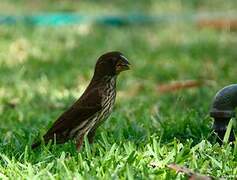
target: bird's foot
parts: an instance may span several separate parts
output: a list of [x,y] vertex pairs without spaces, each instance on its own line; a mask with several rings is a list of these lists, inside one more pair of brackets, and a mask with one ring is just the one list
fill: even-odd
[[84,135],[81,135],[77,141],[76,145],[77,151],[80,151],[81,147],[83,143]]

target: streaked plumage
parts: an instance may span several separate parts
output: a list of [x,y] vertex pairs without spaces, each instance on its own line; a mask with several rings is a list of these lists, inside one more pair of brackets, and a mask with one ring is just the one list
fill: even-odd
[[[50,140],[56,140],[56,143],[64,143],[70,139],[76,139],[77,143],[77,149],[80,149],[85,135],[88,135],[89,142],[92,143],[94,138],[97,127],[105,120],[106,120],[112,111],[114,104],[116,96],[116,83],[117,75],[122,71],[129,69],[129,63],[125,57],[119,52],[110,52],[103,55],[99,58],[96,64],[95,71],[92,79],[89,85],[85,91],[79,99],[65,112],[59,117],[53,125],[43,137],[46,144]],[[31,146],[33,148],[39,146],[42,142],[37,142]]]

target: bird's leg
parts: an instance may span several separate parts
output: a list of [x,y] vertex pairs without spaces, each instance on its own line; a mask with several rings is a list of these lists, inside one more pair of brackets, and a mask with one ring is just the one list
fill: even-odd
[[88,140],[91,145],[94,141],[95,133],[96,133],[96,129],[91,129],[93,130],[90,130],[87,137],[88,137]]
[[83,133],[77,140],[76,145],[77,150],[80,151],[80,149],[83,143],[84,135]]

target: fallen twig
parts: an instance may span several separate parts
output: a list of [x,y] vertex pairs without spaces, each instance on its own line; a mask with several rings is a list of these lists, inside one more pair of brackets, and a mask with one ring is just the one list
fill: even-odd
[[188,80],[184,81],[180,81],[174,82],[167,84],[162,84],[157,87],[157,91],[160,93],[164,93],[176,91],[184,89],[193,88],[195,88],[208,84],[208,81],[194,80]]
[[219,30],[227,29],[230,30],[237,30],[237,19],[200,19],[198,22],[198,27],[203,28],[211,28]]
[[188,168],[179,166],[176,164],[171,164],[167,165],[168,168],[174,170],[178,173],[180,172],[183,173],[189,177],[189,180],[210,180],[215,179],[214,177],[203,175],[200,174],[195,172]]

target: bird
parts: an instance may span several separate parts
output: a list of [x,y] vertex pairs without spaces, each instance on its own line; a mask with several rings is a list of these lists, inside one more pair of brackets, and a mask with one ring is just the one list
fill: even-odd
[[[56,144],[62,144],[70,140],[75,139],[76,145],[78,152],[83,144],[84,137],[87,136],[89,143],[92,144],[94,140],[95,134],[98,127],[108,118],[112,111],[115,103],[116,95],[116,86],[117,76],[123,71],[130,70],[130,64],[128,60],[121,52],[117,51],[112,51],[104,54],[99,57],[96,63],[93,76],[88,86],[84,92],[78,100],[73,104],[63,113],[59,117],[53,124],[51,127],[42,138],[45,143],[49,143],[49,141],[55,141]],[[34,149],[41,145],[43,141],[38,141],[30,146]]]

